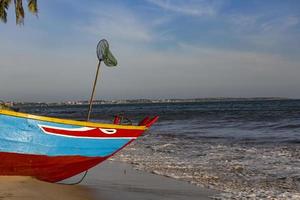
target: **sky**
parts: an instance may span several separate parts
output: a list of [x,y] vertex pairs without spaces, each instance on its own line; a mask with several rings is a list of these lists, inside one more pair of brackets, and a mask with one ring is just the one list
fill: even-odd
[[119,66],[114,69],[101,65],[101,73],[96,92],[96,99],[126,99],[149,98],[153,99],[170,98],[238,97],[279,97],[300,98],[300,1],[295,0],[188,0],[90,0],[85,2],[77,0],[56,0],[46,1],[38,0],[39,12],[37,17],[26,12],[24,26],[16,26],[13,5],[9,8],[8,24],[0,23],[0,99],[8,101],[44,101],[49,102],[73,100],[85,100],[89,98],[98,60],[95,51],[98,41],[104,37],[109,41],[111,50],[118,60]]

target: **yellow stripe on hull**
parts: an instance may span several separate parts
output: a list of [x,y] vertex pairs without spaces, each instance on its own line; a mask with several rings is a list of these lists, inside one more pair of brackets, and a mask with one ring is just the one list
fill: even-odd
[[50,117],[41,116],[24,113],[11,111],[7,110],[0,109],[0,114],[16,117],[31,119],[49,122],[59,123],[61,124],[74,125],[88,127],[94,127],[99,128],[97,127],[106,128],[125,129],[145,130],[148,128],[145,126],[139,126],[125,125],[105,124],[92,122],[82,121],[70,120],[66,119],[62,119]]

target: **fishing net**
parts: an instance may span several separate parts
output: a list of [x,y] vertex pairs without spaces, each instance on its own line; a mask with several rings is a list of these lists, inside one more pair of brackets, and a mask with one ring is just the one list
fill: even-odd
[[116,59],[110,51],[109,49],[109,45],[107,41],[108,40],[103,39],[98,43],[97,48],[97,56],[99,60],[104,62],[107,66],[112,67],[117,65],[117,61]]

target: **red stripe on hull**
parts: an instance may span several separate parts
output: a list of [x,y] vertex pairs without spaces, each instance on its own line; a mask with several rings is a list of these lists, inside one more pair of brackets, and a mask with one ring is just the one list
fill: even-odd
[[118,129],[117,128],[116,133],[110,134],[105,133],[100,130],[99,128],[95,128],[90,130],[78,131],[71,130],[60,128],[51,127],[41,126],[42,130],[44,130],[46,133],[51,134],[66,136],[79,137],[103,138],[107,137],[112,138],[125,137],[136,138],[140,136],[144,131],[145,130],[136,130]]
[[73,176],[82,172],[100,163],[109,157],[93,157],[71,156],[53,156],[53,157],[41,155],[33,155],[13,153],[8,153],[0,152],[0,175],[8,175],[31,176],[37,178],[37,179],[49,182],[57,182]]

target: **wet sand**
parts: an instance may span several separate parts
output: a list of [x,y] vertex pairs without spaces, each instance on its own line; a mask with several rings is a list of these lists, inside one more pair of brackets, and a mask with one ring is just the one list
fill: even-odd
[[[161,200],[207,200],[212,198],[209,198],[217,193],[211,190],[200,188],[184,182],[179,181],[169,178],[140,171],[133,169],[132,166],[121,162],[113,161],[106,161],[106,162],[90,170],[83,182],[79,185],[69,185],[55,184],[43,182],[30,177],[10,176],[0,176],[0,200],[19,200],[23,199],[38,200],[42,199],[45,200],[118,200],[122,198],[124,200],[138,200],[142,199]],[[77,180],[81,177],[77,176],[64,182],[69,182]]]
[[131,165],[116,161],[106,161],[105,163],[94,168],[89,172],[85,180],[81,185],[86,186],[92,190],[91,194],[94,195],[94,199],[111,200],[118,200],[121,198],[124,200],[138,200],[142,199],[161,200],[207,200],[216,194],[216,191],[202,188],[192,185],[188,183],[157,175],[133,169]]
[[93,199],[91,195],[89,190],[83,186],[71,186],[42,182],[30,177],[10,176],[0,176],[0,200],[84,200],[91,200]]

